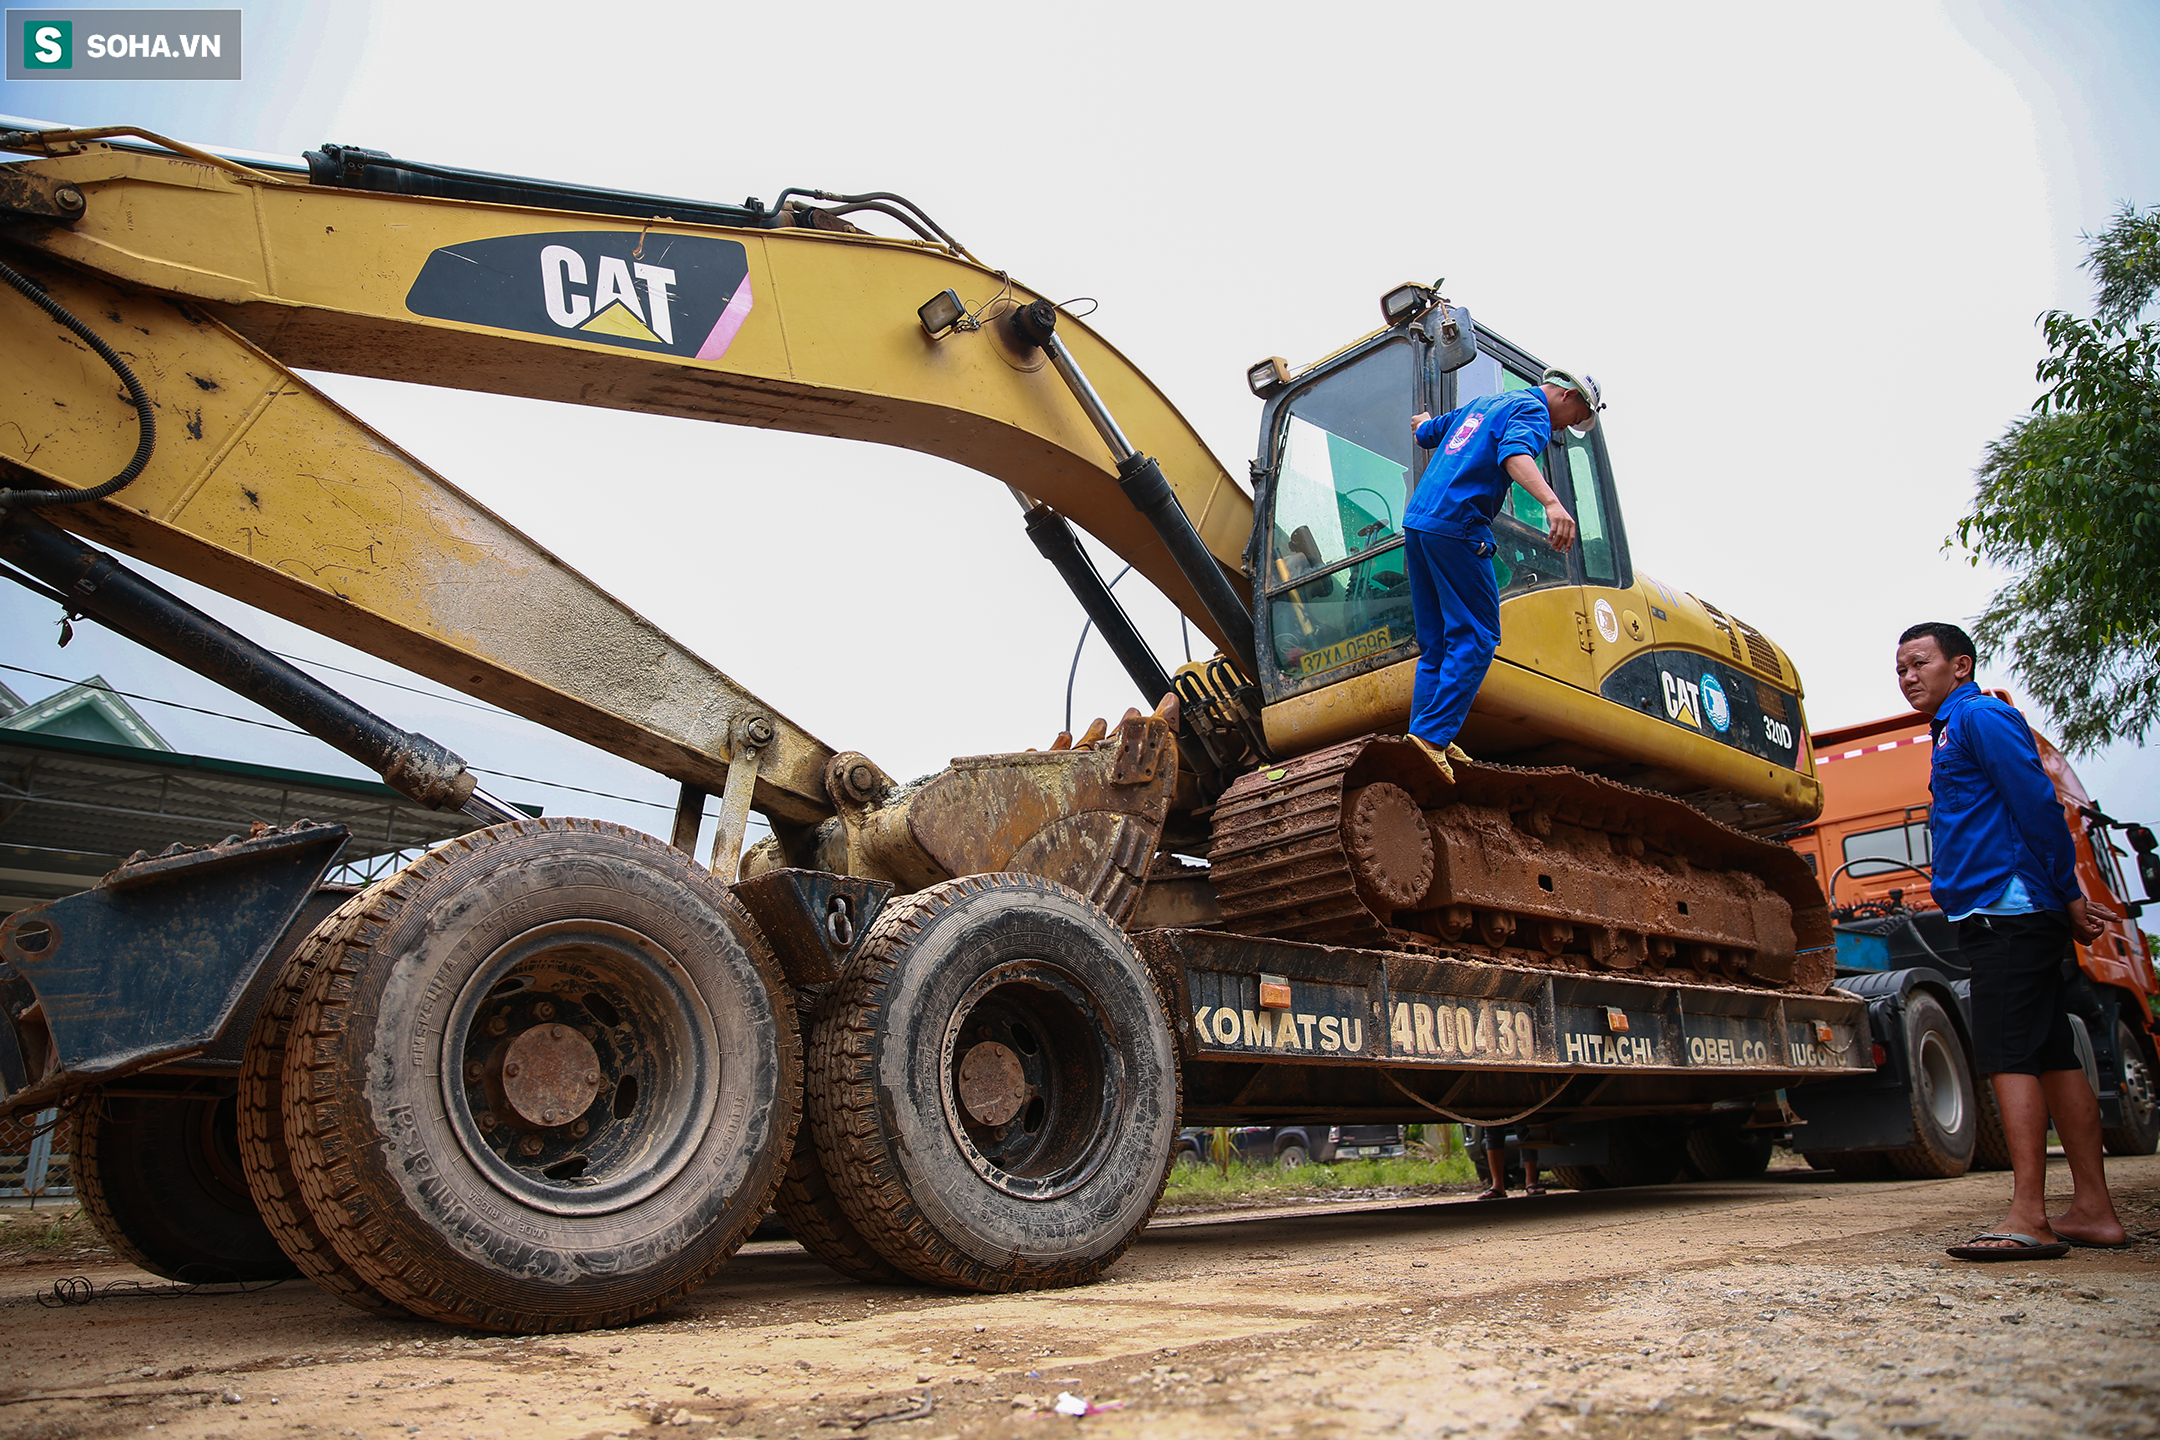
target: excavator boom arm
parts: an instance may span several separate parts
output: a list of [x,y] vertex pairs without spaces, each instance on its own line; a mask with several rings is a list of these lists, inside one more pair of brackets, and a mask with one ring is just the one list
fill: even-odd
[[[947,457],[1005,482],[1091,531],[1225,645],[1168,550],[1116,484],[1116,461],[1041,351],[1009,336],[1001,316],[1040,297],[944,246],[837,230],[675,223],[660,200],[651,218],[319,186],[215,160],[47,140],[45,156],[0,167],[0,198],[31,219],[5,226],[3,253],[73,313],[102,319],[149,387],[164,438],[141,477],[113,498],[51,513],[77,532],[678,778],[718,791],[747,722],[764,718],[778,734],[760,756],[757,805],[797,824],[829,812],[821,778],[832,751],[300,379],[294,369],[324,370],[885,443]],[[12,296],[14,341],[0,349],[0,393],[12,397],[0,449],[22,483],[87,488],[116,472],[136,442],[133,410],[112,400],[112,375],[58,327]],[[1252,503],[1160,391],[1100,337],[1066,317],[1057,332],[1137,446],[1156,458],[1210,555],[1234,573],[1250,533]],[[969,308],[967,324],[933,341],[916,310],[949,289]]]

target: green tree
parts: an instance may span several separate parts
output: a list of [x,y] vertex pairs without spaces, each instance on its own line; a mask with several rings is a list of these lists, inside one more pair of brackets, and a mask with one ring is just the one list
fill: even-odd
[[1985,453],[1973,508],[1956,526],[1955,542],[2016,575],[1993,596],[1974,629],[1976,641],[1991,657],[2007,653],[2011,667],[2040,701],[2058,741],[2070,752],[2087,752],[2121,738],[2140,743],[2160,717],[2160,363],[2160,325],[2139,318],[2160,291],[2160,207],[2142,213],[2124,205],[2106,232],[2089,240],[2087,264],[2098,280],[2097,313],[2091,320],[2055,310],[2041,320],[2051,352],[2035,371],[2047,391]]

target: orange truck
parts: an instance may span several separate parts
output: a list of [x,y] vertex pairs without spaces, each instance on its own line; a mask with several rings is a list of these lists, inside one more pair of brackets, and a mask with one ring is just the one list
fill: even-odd
[[[1973,1072],[1966,1028],[1967,969],[1960,957],[1953,924],[1930,896],[1930,734],[1927,716],[1908,713],[1813,734],[1814,763],[1826,797],[1818,820],[1784,837],[1816,873],[1836,920],[1839,986],[1869,998],[1878,1072],[1793,1097],[1804,1124],[1793,1131],[1794,1146],[1818,1162],[1852,1174],[1911,1173],[1933,1153],[1962,1148],[1970,1131],[1974,1166],[2005,1164],[1990,1097]],[[2101,1106],[2107,1150],[2115,1154],[2151,1154],[2160,1146],[2160,1095],[2156,1095],[2154,943],[2137,924],[2145,904],[2160,904],[2160,858],[2151,829],[2115,820],[2096,805],[2061,752],[2035,730],[2038,753],[2063,805],[2084,894],[2118,916],[2093,945],[2076,947],[2081,979],[2072,989],[2073,1029]]]

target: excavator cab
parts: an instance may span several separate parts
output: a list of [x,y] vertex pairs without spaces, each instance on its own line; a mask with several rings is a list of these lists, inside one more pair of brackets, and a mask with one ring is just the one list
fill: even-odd
[[[1255,502],[1262,694],[1270,705],[1409,660],[1418,655],[1400,523],[1429,454],[1414,445],[1412,417],[1420,411],[1441,415],[1477,396],[1530,387],[1541,364],[1481,327],[1468,362],[1441,338],[1440,311],[1419,322],[1392,327],[1316,366],[1270,396],[1263,417]],[[1549,605],[1511,606],[1514,598],[1563,589],[1568,608],[1582,585],[1622,589],[1634,583],[1600,430],[1578,440],[1563,430],[1538,464],[1579,521],[1580,543],[1567,555],[1551,546],[1542,506],[1515,486],[1495,523],[1495,572],[1503,603],[1504,651],[1523,620],[1545,621]],[[1466,311],[1455,309],[1458,324],[1475,326]],[[1562,676],[1589,689],[1587,674]],[[1555,668],[1573,670],[1571,657]]]

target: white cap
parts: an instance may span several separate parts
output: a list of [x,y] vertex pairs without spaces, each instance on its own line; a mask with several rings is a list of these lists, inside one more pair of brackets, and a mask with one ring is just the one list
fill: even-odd
[[1600,391],[1593,377],[1586,374],[1580,376],[1557,367],[1547,367],[1541,378],[1541,383],[1554,385],[1581,394],[1591,413],[1591,419],[1581,427],[1569,426],[1570,433],[1579,439],[1585,437],[1594,425],[1596,416],[1604,407]]

